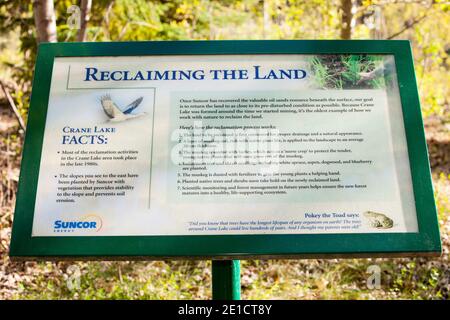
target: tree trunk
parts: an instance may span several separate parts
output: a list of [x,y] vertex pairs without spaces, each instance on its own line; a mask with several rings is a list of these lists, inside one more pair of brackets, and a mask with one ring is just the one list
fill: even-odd
[[54,5],[52,0],[35,0],[33,4],[34,13],[36,29],[37,33],[37,38],[38,42],[57,42],[56,20],[55,16]]
[[92,4],[92,0],[81,0],[81,8],[80,29],[78,33],[77,40],[78,41],[83,43],[86,39],[87,24],[88,24],[90,17],[90,13]]
[[352,0],[341,0],[342,21],[341,26],[341,39],[347,40],[351,39],[351,35],[352,27],[351,25],[353,16],[352,9]]

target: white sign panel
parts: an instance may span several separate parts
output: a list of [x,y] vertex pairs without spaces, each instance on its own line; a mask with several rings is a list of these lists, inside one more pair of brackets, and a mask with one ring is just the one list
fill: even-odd
[[225,234],[288,234],[414,232],[418,230],[401,108],[393,58],[389,56],[367,56],[364,60],[348,62],[359,64],[357,71],[334,78],[328,71],[328,56],[286,55],[225,55],[221,56],[161,56],[56,58],[54,63],[33,223],[33,236],[186,235]]

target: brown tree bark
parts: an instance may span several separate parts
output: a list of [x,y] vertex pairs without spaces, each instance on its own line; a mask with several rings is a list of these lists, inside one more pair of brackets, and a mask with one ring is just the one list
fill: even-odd
[[34,16],[38,42],[57,42],[56,20],[55,16],[54,5],[52,0],[35,0],[33,3]]
[[89,21],[90,17],[90,13],[92,4],[92,0],[81,0],[81,6],[80,29],[78,33],[77,40],[78,41],[83,43],[86,39],[87,25]]
[[351,39],[351,35],[352,29],[351,23],[353,18],[352,7],[352,0],[341,0],[342,21],[341,26],[341,39],[347,40]]

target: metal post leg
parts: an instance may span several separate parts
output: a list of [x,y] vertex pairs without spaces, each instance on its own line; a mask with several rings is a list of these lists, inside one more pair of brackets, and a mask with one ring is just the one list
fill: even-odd
[[212,260],[212,296],[214,300],[240,300],[240,294],[241,290],[240,285],[240,260]]

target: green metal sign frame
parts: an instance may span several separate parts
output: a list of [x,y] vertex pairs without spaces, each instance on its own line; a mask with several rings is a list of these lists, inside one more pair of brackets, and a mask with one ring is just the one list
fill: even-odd
[[[40,44],[33,83],[33,88],[19,184],[10,251],[10,257],[28,259],[38,258],[55,259],[118,259],[209,258],[222,259],[292,257],[296,258],[401,256],[424,255],[440,255],[441,245],[426,143],[414,70],[411,48],[408,41],[375,41],[367,40],[353,41],[313,40],[293,41],[204,41],[85,43]],[[43,140],[54,57],[127,56],[158,55],[220,55],[253,54],[391,54],[395,60],[403,114],[419,229],[418,233],[323,234],[233,235],[158,236],[84,236],[62,237],[32,237],[32,227]]]

